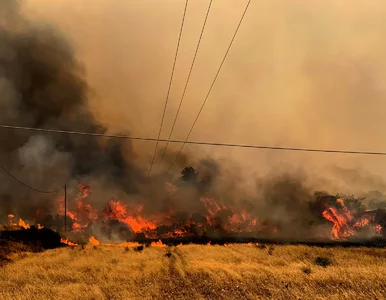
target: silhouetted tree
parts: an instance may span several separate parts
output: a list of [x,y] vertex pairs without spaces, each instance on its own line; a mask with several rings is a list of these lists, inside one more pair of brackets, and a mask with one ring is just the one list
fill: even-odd
[[198,174],[198,173],[193,167],[189,166],[190,167],[186,167],[181,171],[181,175],[180,180],[187,182],[196,183],[197,178]]

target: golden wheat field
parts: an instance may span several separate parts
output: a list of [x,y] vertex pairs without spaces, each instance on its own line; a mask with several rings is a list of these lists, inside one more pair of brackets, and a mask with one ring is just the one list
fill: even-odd
[[0,299],[7,299],[386,299],[386,249],[352,248],[323,248],[304,246],[273,246],[265,247],[243,244],[233,244],[224,246],[190,245],[171,247],[146,247],[140,252],[133,247],[103,246],[68,247],[37,253],[22,252],[9,254],[9,262],[0,267]]

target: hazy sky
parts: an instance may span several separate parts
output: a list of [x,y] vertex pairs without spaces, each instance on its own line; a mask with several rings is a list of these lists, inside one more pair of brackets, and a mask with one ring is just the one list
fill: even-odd
[[[283,146],[372,151],[386,151],[386,140],[384,136],[386,104],[386,88],[383,84],[386,78],[386,29],[385,25],[386,5],[384,1],[360,0],[353,3],[348,0],[275,0],[265,1],[253,0],[212,93],[191,136],[191,140]],[[98,119],[108,125],[111,132],[127,131],[136,136],[156,137],[164,104],[185,1],[181,0],[81,0],[30,0],[25,4],[26,11],[31,18],[55,22],[74,44],[79,60],[83,62],[92,91],[90,103]],[[214,0],[196,63],[173,138],[184,139],[210,86],[246,4],[248,0]],[[329,154],[276,152],[242,149],[228,149],[189,145],[184,149],[198,159],[207,155],[230,158],[236,163],[261,172],[291,168],[302,168],[316,175],[325,175],[324,170],[333,166],[354,168],[385,177],[386,157],[375,157]],[[162,137],[167,138],[184,87],[209,0],[189,1],[184,31]],[[143,159],[148,161],[155,144],[140,142],[135,146],[143,151]]]

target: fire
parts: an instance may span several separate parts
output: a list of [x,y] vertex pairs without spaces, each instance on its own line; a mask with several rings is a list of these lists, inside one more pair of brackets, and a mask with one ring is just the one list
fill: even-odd
[[349,237],[353,233],[348,227],[346,219],[345,220],[344,215],[340,215],[335,208],[329,207],[322,213],[323,217],[333,223],[333,227],[331,233],[332,238],[335,239],[345,238]]
[[89,241],[92,245],[97,246],[101,245],[106,246],[112,246],[129,247],[134,247],[139,246],[141,245],[137,242],[127,242],[118,244],[102,243],[99,241],[93,236],[92,235],[89,239]]
[[13,216],[13,214],[9,214],[8,216],[9,222],[9,226],[12,227],[16,226],[17,225],[13,223],[14,214]]
[[134,232],[140,232],[143,230],[152,230],[156,228],[156,224],[148,220],[144,219],[141,215],[144,206],[138,206],[134,208],[133,207],[129,210],[127,205],[122,205],[119,201],[111,200],[110,201],[106,210],[107,212],[105,220],[111,219],[112,220],[117,220],[128,225]]
[[[93,220],[96,220],[98,217],[97,213],[93,209],[90,204],[85,203],[86,198],[90,195],[91,191],[90,186],[86,185],[79,185],[80,192],[76,199],[76,211],[66,211],[66,217],[70,218],[73,222],[72,227],[73,232],[79,232],[88,227],[89,223]],[[64,216],[64,197],[58,197],[58,214]]]
[[226,221],[226,224],[222,224],[227,231],[234,232],[241,232],[239,231],[248,232],[257,231],[260,229],[262,229],[256,217],[252,217],[251,214],[244,210],[238,211],[236,208],[225,205],[222,201],[217,201],[216,199],[212,198],[201,197],[200,200],[206,209],[207,213],[205,217],[210,225],[214,226],[218,219],[216,217],[222,212],[229,215],[221,221]]
[[[182,237],[198,235],[204,235],[208,229],[222,230],[222,232],[252,232],[262,230],[268,230],[272,233],[276,229],[271,226],[262,226],[259,221],[246,210],[241,210],[226,205],[220,200],[213,198],[205,197],[199,198],[203,208],[201,212],[189,213],[180,212],[169,209],[169,213],[151,215],[145,218],[143,205],[139,205],[125,204],[118,200],[111,199],[103,209],[99,211],[95,210],[87,200],[91,193],[91,188],[86,185],[79,185],[80,192],[76,199],[76,205],[67,211],[66,217],[70,218],[73,232],[85,232],[89,226],[95,222],[107,228],[110,226],[119,226],[116,224],[125,224],[133,235],[142,234],[148,238],[167,238]],[[171,184],[166,184],[166,188],[171,194],[177,191],[177,187]],[[63,216],[64,214],[63,198],[59,198],[59,214]]]
[[141,245],[137,242],[126,242],[124,243],[119,244],[119,246],[124,247],[137,247]]
[[210,198],[201,197],[200,200],[205,206],[207,208],[207,212],[208,212],[210,216],[213,216],[221,210],[227,208],[221,203],[217,203],[216,199]]
[[[13,223],[15,222],[13,220],[15,216],[13,214],[9,214],[8,217],[9,222],[9,226],[12,228],[16,228],[19,227],[25,229],[30,229],[31,227],[31,225],[26,222],[22,219],[20,218],[18,222],[19,223]],[[38,225],[37,223],[36,228],[40,230],[41,229],[45,227],[43,225],[42,227],[39,223]]]
[[152,242],[151,245],[153,247],[166,247],[166,245],[161,242],[163,241],[160,240],[156,242]]
[[[106,246],[111,246],[130,247],[136,247],[141,245],[137,242],[128,242],[117,244],[111,244],[107,243],[103,244],[98,241],[94,236],[89,237],[89,241],[92,245],[97,246],[101,245]],[[151,245],[153,247],[166,247],[166,245],[161,242],[163,241],[160,240],[156,242],[152,242]]]
[[65,214],[73,220],[75,219],[75,214],[72,213],[72,212],[68,212]]
[[99,246],[100,244],[100,242],[93,236],[92,235],[89,239],[89,242],[95,246]]
[[[375,222],[375,214],[366,214],[362,215],[359,219],[355,220],[354,216],[348,209],[345,204],[343,199],[339,198],[335,201],[338,204],[339,208],[335,208],[325,204],[326,208],[322,214],[325,219],[333,223],[331,234],[332,239],[346,239],[354,236],[357,230],[362,228]],[[375,233],[376,234],[380,235],[382,231],[382,226],[378,224],[372,227]]]
[[[256,236],[267,234],[275,237],[280,236],[281,225],[280,221],[273,221],[261,220],[256,217],[246,201],[233,202],[229,203],[213,197],[199,197],[195,203],[196,211],[177,211],[172,205],[174,200],[167,203],[162,212],[149,212],[149,208],[142,205],[128,204],[116,199],[110,199],[105,206],[97,209],[91,205],[91,187],[87,185],[79,185],[79,192],[76,197],[68,202],[66,216],[64,216],[64,197],[56,198],[58,210],[48,218],[42,214],[42,209],[35,214],[33,220],[47,219],[49,223],[41,223],[59,231],[63,228],[65,218],[68,225],[66,229],[89,239],[90,244],[97,245],[139,246],[141,244],[131,241],[144,241],[142,239],[159,240],[150,244],[154,247],[166,247],[161,240],[170,238],[234,236],[241,234]],[[332,239],[348,239],[356,236],[359,231],[365,234],[384,235],[386,231],[382,227],[384,218],[382,213],[351,210],[350,205],[346,205],[342,198],[337,198],[334,203],[325,204],[324,210],[319,212],[332,226],[330,234]],[[18,222],[14,221],[15,216],[9,213],[8,218],[10,228],[22,228],[27,229],[32,227],[28,222],[20,218]],[[98,236],[90,236],[95,227],[106,239],[123,241],[121,244],[111,244],[103,243],[97,240]],[[178,186],[166,183],[166,189],[171,196],[178,190]],[[318,232],[314,236],[325,238],[326,234]],[[77,245],[67,240],[63,240],[66,244]],[[44,228],[40,224],[36,224],[38,229]]]
[[80,192],[80,196],[79,194],[76,200],[76,204],[77,212],[74,219],[76,221],[73,225],[73,230],[75,231],[79,231],[83,228],[87,227],[90,221],[95,220],[97,219],[97,215],[96,213],[92,208],[90,204],[85,203],[85,199],[90,195],[91,189],[88,185],[81,185],[79,186]]
[[380,235],[382,232],[382,227],[379,223],[377,226],[376,224],[373,228],[378,235]]
[[61,239],[61,243],[66,244],[70,246],[77,246],[78,244],[72,242],[66,239],[62,238]]
[[18,225],[23,228],[25,229],[29,229],[30,227],[31,226],[21,219],[19,219]]

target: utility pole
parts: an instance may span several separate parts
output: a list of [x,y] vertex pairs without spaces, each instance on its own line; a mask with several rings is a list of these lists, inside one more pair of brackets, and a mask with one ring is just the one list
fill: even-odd
[[64,189],[64,231],[66,234],[67,226],[67,189],[65,184]]

